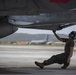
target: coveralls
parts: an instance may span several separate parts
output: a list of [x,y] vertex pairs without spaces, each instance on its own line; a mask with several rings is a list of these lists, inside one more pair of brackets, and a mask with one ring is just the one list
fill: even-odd
[[56,63],[61,64],[68,64],[67,61],[68,57],[70,53],[70,47],[74,47],[74,43],[73,39],[63,39],[63,40],[66,44],[65,45],[64,52],[60,54],[54,55],[49,59],[44,61],[43,63],[44,65],[48,65]]

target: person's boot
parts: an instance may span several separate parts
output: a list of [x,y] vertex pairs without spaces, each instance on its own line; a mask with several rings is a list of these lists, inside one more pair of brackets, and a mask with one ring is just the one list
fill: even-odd
[[64,64],[61,68],[63,69],[66,69],[69,65],[69,63]]
[[40,62],[35,61],[35,64],[42,69],[44,68],[44,64],[42,63],[38,63]]

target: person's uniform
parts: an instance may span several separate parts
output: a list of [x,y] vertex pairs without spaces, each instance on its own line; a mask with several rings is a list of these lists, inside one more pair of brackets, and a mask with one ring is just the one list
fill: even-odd
[[67,59],[69,55],[70,51],[70,47],[74,47],[74,41],[71,39],[67,40],[69,39],[64,39],[64,42],[66,42],[65,47],[64,51],[65,49],[64,53],[58,54],[59,55],[54,55],[49,59],[44,61],[44,64],[47,65],[51,64],[56,63],[60,64],[67,63]]
[[[53,55],[50,59],[46,60],[41,64],[44,65],[44,66],[56,63],[60,64],[64,64],[65,65],[61,68],[65,68],[70,64],[66,62],[68,61],[67,60],[70,53],[70,47],[74,47],[74,41],[71,39],[63,39],[65,43],[66,42],[64,50],[64,53],[59,54],[55,55]],[[40,67],[40,66],[39,62],[35,62],[35,64],[41,68],[43,68],[43,66]]]

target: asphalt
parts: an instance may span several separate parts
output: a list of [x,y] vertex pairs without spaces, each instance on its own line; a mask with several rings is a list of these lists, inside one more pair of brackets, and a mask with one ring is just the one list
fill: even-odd
[[44,67],[44,69],[41,69],[34,64],[35,61],[43,62],[42,61],[47,59],[51,57],[53,55],[58,54],[63,52],[64,48],[63,47],[59,47],[43,46],[5,46],[1,45],[0,48],[0,74],[2,75],[6,74],[4,75],[16,75],[14,74],[18,75],[16,74],[21,75],[76,75],[76,47],[74,50],[73,57],[71,58],[71,62],[70,66],[66,69],[61,69],[61,66],[63,65],[55,64]]

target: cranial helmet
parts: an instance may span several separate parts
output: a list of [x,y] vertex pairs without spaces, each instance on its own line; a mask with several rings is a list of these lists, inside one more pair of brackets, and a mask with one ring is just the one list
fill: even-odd
[[72,39],[76,39],[76,31],[72,31],[69,35]]

